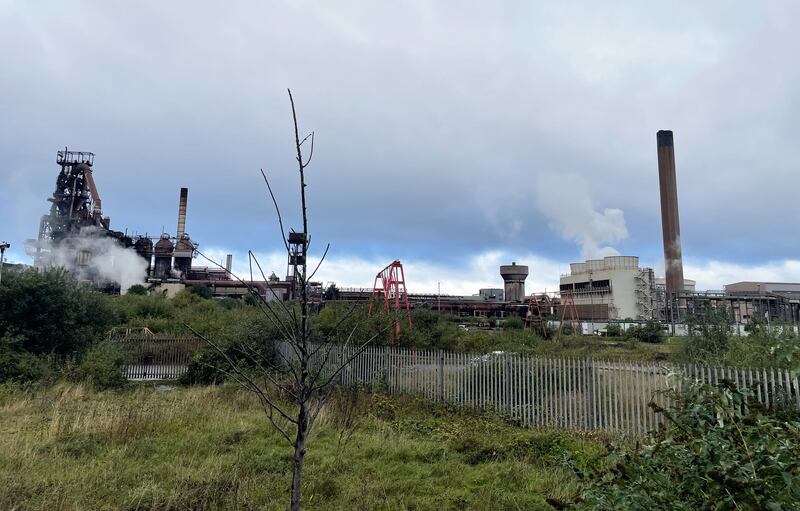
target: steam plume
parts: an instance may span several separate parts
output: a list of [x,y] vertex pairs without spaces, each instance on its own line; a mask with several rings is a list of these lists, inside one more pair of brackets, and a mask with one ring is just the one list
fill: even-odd
[[620,254],[610,244],[626,239],[628,235],[623,210],[615,208],[606,208],[601,211],[595,209],[588,183],[583,177],[575,175],[564,175],[548,174],[539,177],[536,190],[537,206],[550,222],[550,227],[557,231],[564,239],[577,242],[581,247],[581,257],[585,260]]
[[[145,281],[147,264],[133,249],[127,249],[122,247],[113,239],[98,233],[97,229],[91,228],[82,230],[79,236],[69,238],[67,242],[51,248],[49,258],[49,265],[63,267],[74,274],[79,279],[102,283],[117,283],[123,293],[134,284],[140,284]],[[82,253],[88,254],[88,257],[81,257]]]

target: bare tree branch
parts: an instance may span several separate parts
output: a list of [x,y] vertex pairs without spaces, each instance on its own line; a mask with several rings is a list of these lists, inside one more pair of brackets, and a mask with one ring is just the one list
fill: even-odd
[[320,260],[313,271],[312,272],[308,279],[310,281],[312,280],[319,269],[325,258],[330,248],[329,242],[326,246],[325,250]]
[[281,238],[283,241],[287,252],[289,251],[289,247],[288,242],[286,238],[285,232],[282,220],[282,216],[277,201],[275,197],[268,179],[263,169],[260,169],[262,176],[267,187],[271,198],[278,218],[279,226],[281,234]]
[[296,424],[296,420],[292,418],[287,414],[266,395],[260,389],[256,383],[251,379],[249,375],[239,367],[238,363],[234,362],[226,352],[218,345],[193,329],[190,325],[184,322],[184,326],[197,337],[205,342],[215,350],[220,355],[224,358],[234,372],[247,383],[247,385],[260,395],[263,395],[265,401],[285,419]]

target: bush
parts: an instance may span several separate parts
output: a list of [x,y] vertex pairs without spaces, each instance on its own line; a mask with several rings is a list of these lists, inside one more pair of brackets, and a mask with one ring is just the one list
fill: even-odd
[[517,317],[512,317],[507,319],[502,322],[502,326],[503,330],[522,330],[524,327],[524,322],[521,318]]
[[92,385],[98,389],[118,388],[123,386],[128,382],[122,370],[127,360],[126,353],[117,345],[107,341],[95,346],[84,355],[76,371],[77,378]]
[[689,332],[688,338],[684,344],[684,354],[687,359],[693,362],[700,362],[708,364],[718,364],[730,348],[730,323],[727,309],[723,306],[717,307],[708,306],[701,314],[690,317],[687,321]]
[[7,334],[0,338],[0,382],[13,382],[24,383],[51,379],[55,379],[55,370],[51,360],[43,355],[37,355],[25,351],[20,347],[25,339],[21,336],[12,336]]
[[620,325],[615,323],[609,323],[606,328],[606,337],[617,337],[621,336],[622,332]]
[[656,321],[648,321],[646,324],[633,326],[629,328],[625,333],[625,336],[630,340],[648,343],[662,343],[665,339],[665,335],[660,323]]
[[132,286],[127,290],[127,294],[135,295],[140,296],[145,296],[148,294],[147,290],[143,285],[139,284],[136,284]]
[[194,285],[187,289],[188,292],[200,297],[204,299],[211,299],[213,295],[211,290],[208,286]]
[[80,354],[101,338],[106,331],[117,322],[117,315],[112,307],[110,297],[82,285],[64,269],[50,269],[42,271],[30,269],[4,275],[3,284],[0,288],[0,337],[9,336],[17,339],[12,349],[36,355],[40,354],[71,355]]
[[724,384],[719,387],[687,383],[682,393],[671,392],[675,404],[668,410],[660,410],[668,421],[667,427],[641,447],[615,447],[597,470],[590,473],[577,509],[642,509],[715,510],[754,509],[781,510],[800,509],[800,425],[797,414],[778,416],[767,411],[754,399],[751,391]]
[[192,384],[207,384],[225,381],[227,377],[225,373],[230,371],[230,365],[225,355],[245,369],[260,370],[259,366],[275,365],[279,363],[275,345],[275,341],[278,337],[274,327],[267,319],[260,315],[240,317],[240,322],[231,326],[224,334],[217,336],[212,335],[210,339],[222,349],[225,356],[209,346],[205,347],[195,355],[181,379],[181,383]]
[[763,324],[757,323],[748,326],[750,336],[733,336],[729,339],[728,350],[724,355],[724,362],[728,365],[763,367],[771,367],[787,369],[796,374],[800,371],[800,336],[794,330],[791,325],[774,324],[769,327]]

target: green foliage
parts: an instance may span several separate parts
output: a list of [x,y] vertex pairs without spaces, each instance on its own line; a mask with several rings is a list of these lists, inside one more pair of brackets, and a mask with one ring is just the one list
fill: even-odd
[[198,285],[194,285],[187,288],[188,292],[200,297],[204,299],[211,299],[213,295],[211,289],[207,286]]
[[693,362],[711,364],[718,363],[729,349],[730,343],[730,323],[728,311],[724,306],[714,307],[709,305],[702,313],[691,316],[687,321],[689,335],[684,347],[684,352],[687,359]]
[[578,509],[626,509],[723,510],[746,509],[785,510],[800,509],[800,423],[796,412],[779,416],[763,410],[748,389],[736,389],[732,384],[724,384],[719,387],[687,383],[682,393],[671,392],[674,405],[663,413],[668,420],[668,426],[641,447],[620,446],[614,449],[601,468],[590,473]]
[[653,321],[649,321],[643,325],[636,325],[629,327],[625,333],[625,336],[630,340],[648,343],[660,343],[664,341],[666,337],[660,323]]
[[128,288],[127,293],[128,294],[136,295],[140,296],[144,296],[148,294],[147,290],[143,285],[139,284],[135,284]]
[[334,301],[339,299],[339,291],[335,284],[336,283],[331,283],[325,291],[323,295],[323,299],[327,301]]
[[279,337],[276,327],[265,317],[253,308],[236,315],[238,322],[229,325],[221,334],[208,337],[223,350],[224,354],[209,346],[204,346],[193,358],[181,379],[182,383],[193,384],[205,384],[225,381],[227,377],[223,371],[228,370],[230,366],[225,356],[239,364],[241,368],[256,370],[278,364],[275,342]]
[[18,351],[36,355],[41,354],[69,355],[83,352],[118,321],[109,297],[80,284],[64,269],[52,269],[41,271],[30,269],[25,271],[11,272],[5,276],[0,291],[0,337],[11,336],[17,341],[13,344]]
[[31,382],[43,380],[53,380],[56,374],[51,360],[45,355],[26,352],[23,347],[24,337],[5,334],[0,339],[0,382]]
[[622,331],[620,325],[616,323],[609,323],[606,328],[606,337],[618,337],[622,335]]
[[427,349],[455,350],[459,343],[461,332],[456,325],[448,321],[439,312],[424,310],[414,310],[412,314],[413,327],[405,328],[405,324],[401,322],[401,331],[397,341],[400,346],[408,347],[412,346]]
[[794,331],[791,325],[775,324],[768,326],[762,323],[757,323],[749,326],[749,336],[734,336],[730,338],[728,351],[724,355],[724,363],[728,365],[765,367],[775,367],[789,370],[795,375],[800,374],[800,335]]
[[[232,386],[196,386],[163,392],[149,385],[138,385],[115,392],[98,392],[79,384],[30,389],[0,385],[3,426],[0,430],[0,509],[132,509],[166,510],[279,509],[284,501],[293,463],[282,436],[264,424],[263,411],[253,395]],[[351,407],[332,401],[317,418],[306,463],[303,510],[337,511],[360,509],[456,510],[553,510],[546,502],[571,500],[579,488],[572,466],[582,468],[603,452],[602,439],[581,433],[526,430],[515,427],[496,415],[456,410],[415,399],[362,395],[351,417]],[[467,435],[479,443],[473,448],[455,449]],[[346,423],[355,424],[350,434],[343,436],[341,427]],[[496,457],[475,455],[480,451],[502,453]]]
[[507,319],[502,322],[502,328],[505,330],[522,330],[524,327],[524,322],[521,318],[517,317],[512,317]]
[[86,382],[98,389],[120,388],[128,382],[122,371],[127,359],[125,352],[117,345],[106,341],[98,344],[85,353],[75,373],[78,380]]

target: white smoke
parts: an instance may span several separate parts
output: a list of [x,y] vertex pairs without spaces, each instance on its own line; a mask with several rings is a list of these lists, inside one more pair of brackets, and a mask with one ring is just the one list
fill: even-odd
[[600,258],[620,253],[609,244],[626,239],[628,235],[623,210],[615,208],[606,208],[601,211],[595,210],[589,185],[585,178],[570,174],[553,174],[539,175],[536,190],[537,207],[548,218],[551,228],[555,229],[565,239],[579,243],[583,260]]
[[104,235],[94,228],[82,229],[79,236],[69,238],[67,242],[51,248],[49,256],[49,265],[63,267],[74,274],[80,279],[103,283],[117,283],[124,294],[132,285],[144,283],[146,277],[147,263],[131,248],[123,248],[113,239]]

